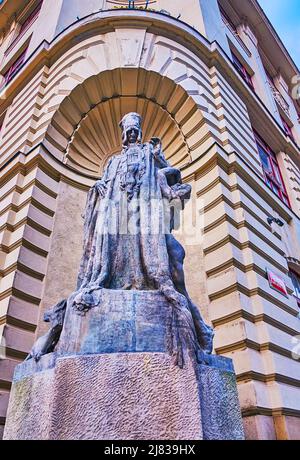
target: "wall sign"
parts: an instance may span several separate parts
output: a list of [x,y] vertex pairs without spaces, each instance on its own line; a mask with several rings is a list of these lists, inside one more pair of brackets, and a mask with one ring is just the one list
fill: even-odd
[[273,272],[267,269],[267,272],[269,284],[271,288],[279,292],[287,297],[288,297],[288,294],[286,285],[283,279]]

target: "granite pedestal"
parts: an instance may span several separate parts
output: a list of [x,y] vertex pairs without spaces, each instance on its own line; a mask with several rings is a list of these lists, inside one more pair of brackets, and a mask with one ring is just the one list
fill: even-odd
[[3,439],[51,439],[164,440],[243,439],[243,431],[235,378],[231,360],[215,356],[199,356],[200,364],[187,355],[183,369],[174,364],[174,359],[169,353],[172,318],[172,309],[161,294],[156,291],[104,291],[100,303],[84,316],[79,316],[71,310],[67,312],[64,329],[56,352],[43,356],[38,363],[31,359],[16,367]]

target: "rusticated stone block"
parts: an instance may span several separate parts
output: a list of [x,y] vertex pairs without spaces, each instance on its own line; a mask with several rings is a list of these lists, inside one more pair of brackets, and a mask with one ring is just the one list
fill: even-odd
[[202,439],[201,413],[197,377],[192,364],[189,360],[183,369],[175,366],[170,356],[165,353],[112,353],[94,355],[59,357],[52,355],[44,356],[38,365],[32,359],[18,366],[13,384],[4,439],[56,439],[61,440],[74,439],[139,440],[148,439],[167,440]]

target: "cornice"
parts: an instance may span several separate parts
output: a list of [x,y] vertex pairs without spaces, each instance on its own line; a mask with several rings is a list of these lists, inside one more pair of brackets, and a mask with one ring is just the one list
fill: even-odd
[[262,9],[257,0],[250,0],[251,3],[258,13],[266,27],[267,27],[269,31],[272,35],[277,44],[281,49],[283,53],[289,61],[291,66],[297,75],[300,71],[298,67],[292,58],[277,32],[271,22]]

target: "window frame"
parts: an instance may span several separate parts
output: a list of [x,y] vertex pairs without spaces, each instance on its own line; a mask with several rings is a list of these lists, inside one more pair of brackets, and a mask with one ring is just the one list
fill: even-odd
[[20,27],[16,35],[13,39],[13,40],[8,47],[5,52],[5,55],[8,55],[10,52],[25,34],[30,28],[37,19],[40,13],[41,7],[42,9],[43,0],[39,0],[39,1],[36,5],[20,24]]
[[[276,155],[273,151],[268,145],[254,129],[254,134],[261,163],[264,175],[265,182],[268,187],[276,194],[281,201],[291,208],[290,202],[279,165],[277,160]],[[264,165],[264,161],[262,160],[262,156],[260,152],[261,148],[266,156],[267,155],[270,167],[270,171],[268,171]]]
[[3,81],[2,85],[0,89],[1,89],[7,86],[14,78],[20,70],[22,67],[25,60],[26,54],[28,49],[28,45],[19,55],[10,66],[7,71],[3,74]]
[[276,88],[275,86],[274,79],[271,75],[270,72],[266,69],[265,68],[265,72],[268,80],[273,87]]
[[[299,308],[300,308],[300,275],[290,268],[289,269],[289,276],[291,280],[293,287],[294,291],[293,293],[293,297],[296,298]],[[297,281],[297,285],[296,287],[293,281],[295,277]]]
[[295,139],[293,134],[292,129],[281,115],[280,116],[283,126],[284,130],[286,135],[291,138],[291,141],[292,139],[295,143]]
[[7,108],[5,111],[0,114],[0,148],[2,144],[3,131],[3,128],[4,124],[7,111]]
[[5,115],[5,111],[4,113],[0,115],[0,140],[1,138],[2,130],[4,122]]
[[255,91],[255,90],[251,74],[250,74],[246,68],[242,63],[235,53],[231,51],[232,57],[232,61],[234,66],[242,77],[243,79],[252,90]]
[[237,27],[229,16],[219,2],[218,1],[219,7],[219,8],[222,19],[226,26],[230,28],[233,33],[238,35],[238,32]]

